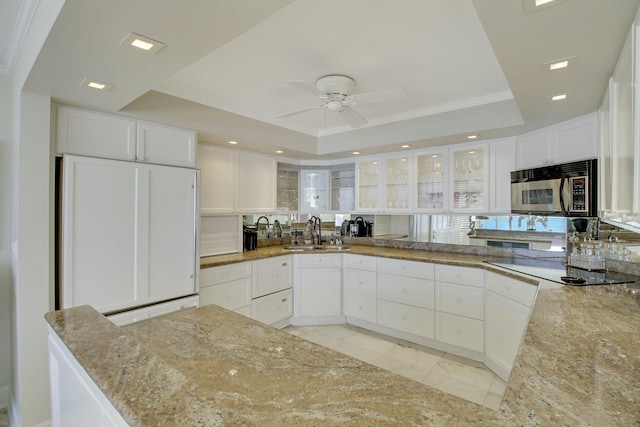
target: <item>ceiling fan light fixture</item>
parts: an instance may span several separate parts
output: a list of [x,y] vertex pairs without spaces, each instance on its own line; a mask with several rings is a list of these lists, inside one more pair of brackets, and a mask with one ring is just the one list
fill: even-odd
[[326,106],[327,110],[334,112],[340,111],[342,109],[343,105],[342,101],[336,99],[332,99],[327,102]]

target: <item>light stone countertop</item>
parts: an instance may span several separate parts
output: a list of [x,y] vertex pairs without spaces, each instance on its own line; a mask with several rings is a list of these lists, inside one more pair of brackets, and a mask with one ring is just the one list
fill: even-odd
[[[579,287],[564,286],[542,281],[524,340],[512,371],[500,410],[493,411],[309,342],[213,305],[173,313],[119,328],[88,306],[48,313],[45,319],[131,426],[216,426],[221,425],[270,426],[297,426],[502,425],[630,426],[640,424],[640,308],[622,285]],[[358,247],[355,253],[482,268],[522,279],[534,285],[537,281],[481,262],[488,257],[372,247]],[[219,262],[203,259],[203,267],[238,262],[286,253],[279,247],[231,256]]]

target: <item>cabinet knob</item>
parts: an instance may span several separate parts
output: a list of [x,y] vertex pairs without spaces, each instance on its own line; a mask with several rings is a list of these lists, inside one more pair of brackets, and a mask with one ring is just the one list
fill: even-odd
[[283,303],[287,301],[288,298],[284,298],[280,301],[282,302],[283,302]]

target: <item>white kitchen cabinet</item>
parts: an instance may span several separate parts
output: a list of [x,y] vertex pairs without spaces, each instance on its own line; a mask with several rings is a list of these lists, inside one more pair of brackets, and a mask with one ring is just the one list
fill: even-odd
[[499,376],[506,381],[509,375],[524,335],[537,290],[536,286],[501,275],[485,271],[487,286],[485,305],[486,309],[485,328],[485,353],[486,357],[485,364]]
[[293,281],[292,256],[290,255],[281,256],[253,261],[252,272],[252,296],[254,299],[265,295],[286,289],[291,288]]
[[358,319],[375,324],[377,321],[377,257],[352,254],[343,254],[343,263],[344,313],[348,321],[351,319]]
[[201,172],[200,210],[201,214],[219,214],[232,213],[236,212],[235,202],[236,198],[236,170],[235,151],[222,149],[211,145],[203,144],[198,144],[197,151],[196,166]]
[[58,106],[57,110],[56,150],[58,154],[71,154],[105,158],[117,160],[136,161],[136,122],[133,120],[111,115],[64,106]]
[[354,164],[348,164],[335,167],[330,169],[331,210],[336,211],[341,213],[354,211],[355,205],[355,173]]
[[383,195],[384,199],[383,204],[385,212],[409,212],[413,207],[413,166],[412,157],[408,155],[396,156],[384,159],[384,167],[385,173],[384,178],[384,190]]
[[63,164],[62,239],[62,265],[60,283],[60,300],[62,308],[88,304],[103,313],[121,310],[195,293],[198,264],[196,232],[197,234],[197,171],[190,169],[72,156],[65,156]]
[[435,335],[435,325],[434,308],[435,302],[433,273],[434,269],[433,264],[409,261],[380,258],[378,262],[377,286],[378,294],[378,323],[382,326],[425,338],[433,339]]
[[458,146],[451,151],[449,167],[451,172],[450,177],[450,197],[449,201],[450,211],[454,213],[475,212],[487,212],[489,204],[489,148],[488,144],[480,144],[476,145],[466,145]]
[[526,134],[518,136],[516,142],[517,169],[523,169],[539,167],[551,164],[559,164],[598,157],[597,144],[597,114],[590,114]]
[[442,148],[417,152],[415,158],[417,185],[417,189],[413,191],[413,199],[416,204],[416,210],[421,212],[448,213],[488,212],[489,194],[490,188],[489,143],[479,144],[461,144],[448,148]]
[[369,160],[367,161],[358,161],[356,164],[356,173],[355,182],[356,190],[355,199],[356,211],[365,211],[375,212],[380,210],[381,188],[381,165],[379,160]]
[[277,191],[276,195],[277,199],[277,211],[280,212],[299,211],[299,172],[297,166],[282,164],[278,163],[277,172]]
[[489,199],[489,212],[495,214],[511,214],[511,190],[510,188],[511,172],[516,170],[516,144],[514,138],[507,138],[490,142],[490,160]]
[[287,327],[289,323],[288,319],[292,316],[292,289],[286,289],[252,300],[252,318],[260,322],[279,328]]
[[243,262],[202,269],[200,276],[200,305],[216,304],[230,310],[244,313],[248,306],[250,309],[252,302],[252,262]]
[[415,156],[417,183],[415,206],[417,211],[441,213],[448,211],[448,196],[449,192],[448,188],[449,182],[448,178],[449,168],[448,155],[449,151],[444,148],[433,150],[419,151]]
[[353,318],[362,320],[373,323],[377,323],[377,275],[376,271],[364,270],[353,268],[345,268],[343,277],[344,295],[344,313],[347,318]]
[[435,340],[475,352],[477,356],[481,356],[484,350],[484,278],[483,271],[474,268],[445,265],[435,265],[435,308],[436,312],[435,331]]
[[50,379],[49,386],[51,401],[51,423],[52,427],[77,426],[124,427],[129,425],[62,342],[55,332],[49,326],[48,345],[48,355]]
[[198,307],[200,299],[197,295],[181,298],[136,309],[105,316],[116,325],[121,326],[143,320],[178,311]]
[[329,209],[329,170],[309,170],[303,169],[300,172],[301,201],[300,211],[305,213],[324,212]]
[[197,152],[196,165],[201,171],[201,214],[206,215],[237,213],[250,213],[272,212],[276,210],[277,161],[274,157],[260,155],[217,147],[205,144],[198,144]]
[[137,122],[137,128],[136,151],[136,160],[140,162],[179,166],[191,168],[195,168],[196,147],[197,139],[195,131],[177,128],[146,122]]
[[236,189],[236,210],[240,213],[245,213],[249,212],[256,213],[276,212],[276,197],[277,163],[276,158],[268,156],[254,154],[246,152],[237,152]]
[[395,212],[409,212],[413,207],[413,158],[409,155],[401,155],[357,162],[356,168],[356,211]]
[[196,135],[195,131],[146,122],[143,122],[107,114],[64,106],[57,106],[56,150],[58,154],[71,154],[110,159],[140,162],[192,168],[195,166]]
[[294,256],[294,316],[291,321],[294,324],[322,324],[343,323],[344,319],[342,311],[342,254],[299,254]]

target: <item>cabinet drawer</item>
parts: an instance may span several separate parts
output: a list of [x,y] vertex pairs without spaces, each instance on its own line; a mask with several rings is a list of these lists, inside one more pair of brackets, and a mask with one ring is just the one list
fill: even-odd
[[304,255],[295,255],[294,260],[296,267],[306,268],[309,267],[317,268],[318,267],[341,267],[341,254],[306,254]]
[[199,297],[196,295],[191,296],[153,305],[108,316],[106,317],[116,325],[121,326],[142,320],[185,309],[197,307],[199,304]]
[[480,352],[484,352],[484,321],[453,315],[446,313],[436,312],[436,340],[468,349]]
[[292,287],[292,258],[289,256],[278,257],[256,261],[253,262],[253,298],[255,298]]
[[377,298],[377,274],[373,271],[346,269],[344,271],[344,281],[345,291],[354,291],[369,294]]
[[413,306],[434,309],[434,281],[394,275],[383,273],[378,273],[378,297],[382,299],[408,304]]
[[286,290],[282,291],[253,300],[252,305],[252,313],[253,319],[266,324],[272,324],[292,316],[292,292],[291,288]]
[[436,265],[435,272],[436,281],[461,284],[465,285],[482,287],[484,284],[484,280],[483,271],[475,268],[453,266],[441,265]]
[[238,263],[202,269],[200,272],[200,287],[204,287],[216,284],[237,280],[243,278],[251,277],[251,273],[252,271],[250,262],[245,262],[243,263]]
[[433,339],[435,326],[434,311],[430,310],[382,300],[378,300],[378,322],[380,325],[428,338]]
[[429,263],[412,261],[386,259],[382,258],[378,260],[378,271],[381,272],[427,279],[434,279],[434,265]]
[[436,283],[436,310],[439,311],[457,315],[469,317],[481,320],[484,319],[484,291],[482,288],[445,283]]
[[366,270],[376,271],[377,267],[377,262],[376,257],[360,255],[350,254],[344,254],[344,265],[346,268],[350,268]]
[[487,290],[491,291],[497,294],[530,307],[532,306],[537,292],[537,285],[530,284],[498,274],[485,271],[487,280]]
[[377,297],[373,294],[352,289],[345,291],[344,311],[346,316],[356,318],[374,323],[377,322]]
[[251,304],[251,277],[220,284],[200,288],[200,305],[216,304],[230,310],[234,310]]

